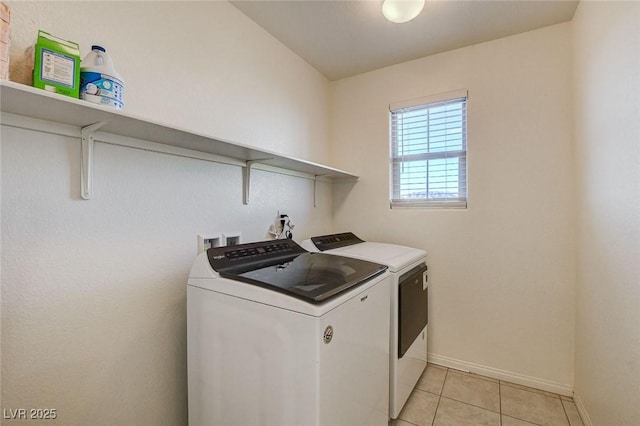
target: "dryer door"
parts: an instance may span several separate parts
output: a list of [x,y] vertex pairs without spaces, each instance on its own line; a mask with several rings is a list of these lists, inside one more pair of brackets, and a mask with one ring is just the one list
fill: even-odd
[[403,356],[428,323],[428,314],[427,310],[428,300],[428,295],[427,288],[423,286],[423,275],[426,274],[427,266],[423,264],[402,275],[399,281],[399,310],[398,314],[399,318],[398,327],[399,331],[398,348],[398,358],[402,358]]

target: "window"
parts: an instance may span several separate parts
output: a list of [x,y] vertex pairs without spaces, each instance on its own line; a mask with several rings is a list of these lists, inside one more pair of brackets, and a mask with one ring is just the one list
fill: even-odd
[[391,173],[391,207],[444,207],[467,208],[467,155],[466,114],[467,92],[464,90],[390,105]]

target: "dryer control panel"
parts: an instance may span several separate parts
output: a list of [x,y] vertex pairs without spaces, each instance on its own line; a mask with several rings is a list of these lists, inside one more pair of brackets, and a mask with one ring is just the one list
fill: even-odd
[[316,246],[318,250],[323,251],[329,250],[356,244],[363,243],[364,241],[351,232],[336,234],[322,236],[312,237],[311,239],[312,243]]

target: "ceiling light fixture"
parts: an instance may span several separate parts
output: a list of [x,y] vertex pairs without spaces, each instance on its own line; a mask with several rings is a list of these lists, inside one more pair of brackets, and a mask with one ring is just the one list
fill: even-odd
[[382,12],[386,19],[394,23],[404,23],[410,21],[419,15],[423,8],[426,0],[384,0],[382,6]]

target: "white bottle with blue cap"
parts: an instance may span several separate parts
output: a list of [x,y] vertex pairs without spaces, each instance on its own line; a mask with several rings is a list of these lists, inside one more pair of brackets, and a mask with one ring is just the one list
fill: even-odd
[[82,60],[80,70],[80,98],[95,103],[110,106],[119,109],[124,108],[124,83],[122,79],[115,69],[112,61],[103,47],[94,44],[90,53]]

